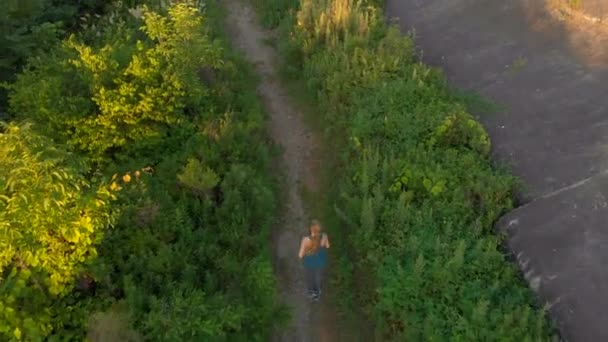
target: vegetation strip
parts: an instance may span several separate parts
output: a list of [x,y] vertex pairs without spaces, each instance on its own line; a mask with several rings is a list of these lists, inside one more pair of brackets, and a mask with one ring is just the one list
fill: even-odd
[[344,0],[254,0],[266,25],[280,29],[278,45],[284,55],[286,73],[304,80],[322,115],[324,124],[333,140],[339,140],[334,157],[339,160],[332,172],[331,197],[327,204],[332,210],[325,222],[334,222],[334,247],[342,240],[339,270],[334,271],[348,305],[362,306],[375,323],[378,340],[437,341],[529,341],[550,340],[552,332],[542,309],[535,308],[533,294],[519,276],[515,265],[507,261],[500,249],[501,240],[491,228],[500,215],[511,208],[515,179],[503,171],[493,168],[489,157],[490,141],[483,127],[472,118],[465,106],[449,90],[442,73],[417,61],[412,38],[402,36],[398,29],[384,23],[379,2]]
[[[73,340],[111,341],[161,340],[165,341],[266,340],[278,321],[275,281],[270,263],[269,234],[277,206],[276,185],[267,172],[272,157],[265,133],[265,114],[255,92],[255,83],[247,64],[229,50],[222,32],[223,22],[215,1],[181,2],[165,8],[160,1],[87,1],[90,6],[75,7],[62,0],[45,0],[36,8],[14,1],[3,4],[2,31],[20,45],[5,53],[14,57],[1,67],[3,80],[8,81],[9,114],[0,134],[0,340],[56,341]],[[37,11],[51,8],[67,11],[48,16]],[[63,26],[56,18],[68,19],[74,26]],[[36,39],[43,39],[46,44],[31,48]]]

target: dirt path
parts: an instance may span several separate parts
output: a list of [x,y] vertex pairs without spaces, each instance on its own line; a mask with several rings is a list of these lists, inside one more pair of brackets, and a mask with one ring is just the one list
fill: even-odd
[[[301,195],[303,187],[310,192],[319,191],[314,168],[317,150],[314,135],[305,125],[301,114],[294,106],[285,90],[281,85],[276,69],[279,63],[276,51],[266,43],[272,37],[271,33],[261,28],[251,5],[243,1],[229,0],[224,3],[228,13],[227,22],[230,26],[233,45],[244,52],[246,57],[254,65],[260,77],[258,93],[263,99],[267,111],[270,115],[270,133],[275,142],[281,146],[283,151],[281,166],[285,172],[283,214],[280,225],[277,229],[274,239],[275,266],[280,284],[281,296],[293,309],[292,323],[286,330],[275,337],[274,341],[334,341],[335,325],[332,318],[334,316],[325,298],[318,303],[312,302],[306,297],[303,270],[297,255],[300,239],[306,232],[306,228],[311,218],[311,213],[306,213]],[[328,295],[325,290],[324,297]]]

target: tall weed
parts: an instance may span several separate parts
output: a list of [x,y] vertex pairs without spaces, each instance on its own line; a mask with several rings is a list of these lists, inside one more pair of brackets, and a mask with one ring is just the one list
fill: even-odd
[[296,15],[284,18],[280,45],[291,75],[302,75],[321,112],[330,134],[344,136],[340,145],[334,148],[341,161],[331,177],[340,180],[332,183],[330,205],[334,212],[327,222],[334,222],[333,234],[343,240],[339,268],[334,273],[345,291],[356,291],[345,297],[356,302],[374,320],[378,340],[443,341],[497,341],[550,340],[550,330],[543,311],[534,307],[532,294],[517,274],[515,266],[507,261],[500,251],[501,240],[492,232],[492,225],[502,213],[511,208],[515,179],[504,172],[493,168],[489,158],[490,142],[487,133],[449,89],[441,72],[416,61],[412,39],[401,35],[396,28],[386,25],[381,16],[378,2],[342,0],[301,0]]

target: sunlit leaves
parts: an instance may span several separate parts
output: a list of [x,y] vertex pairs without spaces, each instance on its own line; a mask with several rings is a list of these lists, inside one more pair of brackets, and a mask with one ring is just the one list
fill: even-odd
[[[6,246],[6,263],[12,275],[0,280],[0,336],[15,340],[18,333],[25,339],[82,340],[88,322],[89,337],[108,336],[126,340],[145,336],[146,340],[186,340],[190,339],[263,340],[277,323],[274,281],[268,255],[268,237],[275,213],[275,192],[267,172],[270,154],[263,135],[263,115],[248,68],[211,38],[209,23],[189,2],[178,2],[157,12],[139,8],[137,17],[119,10],[93,24],[62,42],[53,52],[31,60],[27,69],[11,87],[11,110],[16,116],[34,122],[27,146],[38,143],[37,148],[16,149],[30,153],[23,158],[14,157],[4,171],[14,173],[0,199],[18,205],[18,229],[6,229],[6,234],[14,234]],[[113,229],[103,230],[113,219],[110,212],[121,210]],[[200,69],[212,72],[212,79],[202,83]],[[116,312],[107,309],[112,300],[125,306]],[[51,139],[74,154],[52,147]],[[99,186],[100,181],[113,174],[107,185]],[[14,254],[22,258],[16,266]],[[120,196],[109,205],[114,193]]]
[[20,338],[24,333],[30,340],[33,334],[47,334],[53,323],[49,305],[54,299],[64,296],[71,291],[74,280],[88,260],[96,254],[96,244],[113,220],[109,204],[115,196],[104,186],[91,186],[80,173],[84,170],[69,155],[32,131],[28,125],[21,127],[10,124],[0,136],[0,299],[2,322],[0,332],[7,333],[11,330],[15,338]]
[[203,194],[207,193],[215,187],[216,187],[220,180],[217,174],[212,169],[203,167],[199,160],[191,158],[186,165],[183,170],[178,176],[179,181],[184,185],[194,192],[199,194]]
[[[172,126],[187,125],[187,113],[198,112],[208,96],[208,92],[198,79],[198,70],[203,66],[222,67],[221,48],[209,39],[202,25],[202,18],[196,9],[185,4],[179,4],[170,8],[167,17],[147,10],[143,17],[142,30],[146,35],[142,36],[135,28],[117,24],[117,30],[108,30],[101,39],[102,44],[83,43],[76,35],[65,41],[60,51],[60,58],[53,57],[39,63],[33,63],[31,69],[24,73],[12,87],[11,106],[18,116],[34,119],[43,132],[86,152],[94,159],[101,160],[106,154],[133,149],[135,143],[147,140],[156,141],[166,137]],[[56,131],[63,133],[56,137]]]

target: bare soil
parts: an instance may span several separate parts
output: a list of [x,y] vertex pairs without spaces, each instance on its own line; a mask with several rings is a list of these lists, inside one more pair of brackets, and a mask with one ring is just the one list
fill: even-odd
[[281,83],[278,73],[279,59],[275,50],[267,43],[273,36],[272,32],[262,28],[251,5],[245,1],[229,0],[224,2],[227,12],[226,22],[235,48],[241,50],[256,70],[260,78],[258,93],[264,102],[266,111],[270,114],[269,130],[273,140],[282,148],[282,157],[279,164],[285,177],[283,184],[284,211],[273,238],[275,263],[275,269],[279,282],[282,299],[292,307],[292,321],[286,329],[276,334],[274,341],[337,341],[335,314],[327,300],[332,294],[324,289],[323,296],[320,302],[312,302],[307,298],[303,270],[301,263],[297,256],[300,240],[306,234],[308,224],[314,215],[306,212],[301,191],[312,193],[319,191],[318,155],[319,151],[318,140],[315,133],[304,122],[302,113],[295,106]]

